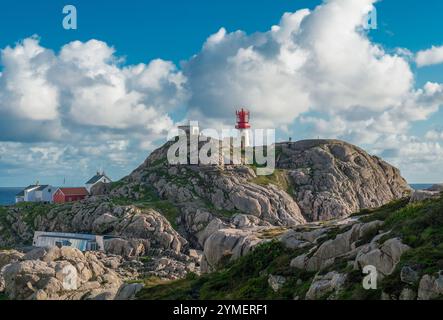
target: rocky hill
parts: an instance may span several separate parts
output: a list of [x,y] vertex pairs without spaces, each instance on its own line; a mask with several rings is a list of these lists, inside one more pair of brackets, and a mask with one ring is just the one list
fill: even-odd
[[375,208],[395,199],[401,198],[410,192],[410,188],[406,182],[401,176],[399,170],[377,157],[370,155],[363,150],[346,142],[335,140],[306,140],[293,143],[282,143],[278,145],[279,149],[277,163],[277,168],[285,170],[292,187],[292,194],[306,219],[310,221],[316,221],[342,217],[365,208]]
[[[110,270],[123,282],[155,277],[161,281],[177,279],[196,274],[216,271],[228,263],[233,263],[273,239],[287,238],[295,247],[301,244],[312,249],[319,233],[327,231],[318,228],[319,222],[331,219],[341,225],[354,212],[377,207],[409,195],[411,190],[396,168],[350,144],[335,140],[309,140],[276,145],[276,170],[271,176],[256,176],[256,165],[232,165],[216,166],[168,164],[166,157],[170,142],[153,152],[140,167],[119,182],[95,187],[91,198],[80,202],[61,205],[26,204],[0,209],[0,247],[16,248],[30,244],[34,230],[116,235],[120,237],[109,244],[100,259],[104,261],[116,258],[128,263]],[[14,290],[23,286],[6,279],[20,279],[17,275],[24,272],[21,264],[40,264],[49,260],[38,254],[36,259],[23,256],[10,260],[9,264],[18,264],[11,276],[0,278],[8,295],[14,298],[50,297],[44,294],[34,295],[40,290],[46,291],[41,281],[31,285],[34,291],[16,294]],[[316,255],[327,256],[338,250],[335,244],[302,261],[306,270],[322,267],[325,262]],[[121,288],[117,286],[98,294],[96,289],[82,292],[82,297],[117,297]],[[62,255],[47,267],[53,268],[55,262],[66,261],[83,270]],[[300,235],[296,232],[313,227],[312,233]],[[98,277],[92,276],[86,282],[86,290]],[[67,297],[56,291],[52,297]],[[79,297],[75,294],[68,297]]]
[[[207,202],[218,210],[237,211],[253,215],[272,224],[291,225],[307,220],[314,221],[343,217],[364,208],[372,208],[380,206],[392,200],[405,196],[411,189],[401,176],[399,170],[375,156],[370,155],[361,149],[345,142],[336,140],[305,140],[292,143],[280,143],[276,145],[276,170],[273,175],[256,177],[253,166],[225,166],[221,167],[203,166],[169,166],[166,162],[168,144],[153,152],[143,165],[126,178],[125,182],[138,186],[147,184],[153,185],[162,197],[178,202],[192,201],[197,198]],[[283,209],[278,213],[275,209]],[[266,186],[265,190],[259,186]]]

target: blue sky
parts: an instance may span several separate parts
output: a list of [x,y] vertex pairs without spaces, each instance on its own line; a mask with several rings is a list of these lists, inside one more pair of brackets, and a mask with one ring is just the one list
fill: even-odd
[[[12,100],[7,105],[0,102],[0,114],[3,118],[0,143],[0,186],[24,186],[37,180],[57,185],[66,178],[71,185],[81,184],[99,168],[105,168],[114,179],[121,178],[142,162],[149,152],[165,140],[165,128],[182,119],[188,111],[198,119],[209,119],[208,123],[228,123],[232,110],[222,111],[226,103],[253,103],[231,95],[229,87],[223,89],[223,78],[214,80],[217,89],[224,93],[211,96],[201,94],[200,90],[214,91],[214,87],[205,87],[205,74],[219,74],[226,71],[229,79],[243,83],[250,79],[228,73],[226,57],[252,46],[258,54],[268,57],[273,54],[260,48],[262,42],[266,40],[272,26],[279,24],[285,12],[293,13],[306,7],[312,13],[322,1],[256,0],[225,0],[103,1],[69,1],[78,9],[78,30],[63,30],[62,25],[62,9],[66,1],[43,1],[17,0],[3,3],[0,13],[0,49],[11,48],[1,61],[0,95]],[[408,119],[401,118],[397,109],[395,115],[383,116],[391,107],[382,108],[380,101],[366,108],[367,100],[361,97],[351,99],[350,106],[342,109],[339,102],[348,103],[347,90],[330,92],[320,100],[306,102],[306,106],[292,113],[288,121],[279,121],[288,103],[269,105],[269,112],[275,112],[275,118],[271,117],[281,140],[291,136],[295,139],[318,137],[342,138],[362,146],[372,153],[390,156],[386,159],[398,166],[410,182],[443,182],[443,171],[435,171],[441,158],[440,135],[443,129],[443,112],[441,108],[426,105],[427,110],[412,116],[413,109],[404,111]],[[61,59],[63,47],[75,41],[85,44],[92,39],[100,41],[89,46],[81,45],[77,54],[91,50],[118,58],[116,65],[133,87],[122,89],[125,93],[111,102],[131,101],[128,113],[135,111],[133,98],[147,109],[144,118],[156,125],[143,125],[135,120],[136,115],[118,124],[98,112],[82,117],[81,112],[73,109],[87,100],[74,101],[63,83],[53,95],[59,99],[45,117],[32,116],[24,120],[8,108],[14,108],[16,94],[8,87],[21,81],[11,76],[12,72],[25,70],[29,76],[29,68],[53,68],[53,59]],[[363,35],[372,45],[384,48],[386,56],[396,56],[399,48],[408,50],[409,56],[404,58],[412,76],[409,89],[399,88],[390,96],[382,97],[385,102],[424,88],[427,82],[443,83],[443,63],[436,63],[418,67],[413,58],[420,51],[443,45],[443,39],[440,32],[443,28],[443,2],[410,0],[400,1],[385,0],[376,3],[378,28]],[[38,36],[37,44],[28,43],[31,52],[33,44],[47,52],[38,57],[45,63],[30,59],[23,68],[17,48],[23,46],[23,41],[34,35]],[[160,77],[161,92],[157,92],[145,82],[138,83],[123,70],[143,63],[147,77]],[[284,91],[275,96],[272,84],[258,88],[253,81],[249,87],[242,88],[244,92],[260,91],[260,100],[287,99]],[[381,131],[375,137],[359,129],[360,124],[351,119],[360,105],[365,115],[364,122],[368,129]],[[212,51],[204,46],[210,36],[215,34],[226,40]],[[269,126],[262,106],[249,106],[261,124]],[[398,124],[399,130],[373,129],[379,118],[394,127]],[[402,66],[396,66],[399,76],[379,80],[390,85],[401,79]],[[314,32],[293,41],[301,46],[311,42]],[[349,6],[349,13],[344,13],[337,21],[347,20],[345,14],[355,14],[356,9],[343,0],[343,11]],[[308,17],[320,35],[324,22],[315,20],[312,14]],[[35,72],[27,82],[38,88],[40,72]],[[300,95],[294,93],[294,104],[304,100],[302,89]],[[371,79],[361,81],[365,89],[375,82]],[[271,74],[277,85],[282,79],[279,74]],[[92,72],[89,65],[88,71],[77,76],[88,78]],[[50,95],[41,97],[42,104],[50,103]],[[148,67],[154,59],[161,59],[159,65]],[[408,151],[397,149],[403,144],[411,145]],[[297,92],[301,85],[296,84],[287,90]],[[150,91],[146,97],[139,97],[143,88]],[[19,108],[33,111],[32,107],[20,104]],[[52,83],[57,76],[51,73],[48,81]],[[113,70],[106,65],[106,74],[113,74]],[[331,130],[331,125],[344,126],[340,129]],[[224,94],[226,98],[225,104],[219,101]],[[254,70],[262,77],[264,70]],[[76,118],[74,122],[68,120],[73,114]],[[234,34],[238,30],[243,30],[243,35]],[[63,101],[65,95],[70,97],[68,102]],[[24,93],[35,93],[34,88]],[[105,109],[108,114],[116,109]],[[75,52],[70,46],[66,52]],[[337,102],[327,106],[331,99]],[[291,66],[292,59],[284,62]],[[98,93],[86,93],[88,97]],[[328,121],[322,127],[321,121]]]
[[[69,41],[78,40],[86,41],[92,38],[100,39],[116,47],[118,54],[126,56],[128,63],[136,63],[160,57],[178,63],[196,53],[209,35],[215,32],[222,26],[231,31],[240,29],[250,33],[268,30],[270,26],[277,23],[284,12],[292,12],[302,8],[312,9],[323,1],[311,0],[244,0],[240,1],[230,0],[216,0],[212,1],[200,0],[180,1],[176,0],[152,1],[131,0],[119,1],[96,0],[90,1],[73,1],[55,0],[43,2],[28,0],[18,0],[4,2],[0,13],[1,47],[12,44],[34,34],[41,36],[43,45],[56,50]],[[383,1],[376,3],[378,18],[378,30],[371,30],[371,38],[389,47],[405,47],[415,51],[435,45],[443,44],[439,30],[443,28],[441,13],[443,9],[443,2],[436,0],[426,1],[426,5],[417,0],[405,0],[400,3],[396,1]],[[62,9],[65,4],[74,4],[79,12],[79,29],[75,31],[66,31],[61,27]],[[443,67],[438,70],[424,70],[426,77],[419,80],[441,80]]]

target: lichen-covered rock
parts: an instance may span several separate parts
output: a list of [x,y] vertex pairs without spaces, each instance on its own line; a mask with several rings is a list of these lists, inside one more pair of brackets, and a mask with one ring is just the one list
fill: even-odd
[[417,282],[419,278],[419,275],[417,271],[408,266],[403,266],[400,273],[400,278],[402,282],[409,284],[413,284]]
[[0,250],[0,270],[5,266],[13,262],[15,262],[22,259],[24,255],[23,253],[16,250]]
[[121,286],[115,298],[115,300],[130,300],[134,299],[136,295],[144,286],[144,284],[140,283],[133,283],[131,284],[125,284]]
[[[159,212],[151,208],[141,208],[131,205],[115,205],[109,197],[92,197],[83,201],[48,207],[48,211],[36,216],[31,227],[36,231],[101,234],[107,234],[120,237],[129,241],[137,240],[145,245],[146,249],[152,248],[170,249],[180,252],[187,250],[188,242],[172,227],[170,222]],[[32,241],[33,233],[31,233],[30,225],[27,225],[27,231],[22,233],[15,226],[25,224],[24,209],[17,207],[12,209],[7,218],[11,220],[10,231],[16,235],[11,244],[15,245],[20,244],[29,245]],[[147,250],[137,250],[141,253]],[[2,236],[0,233],[0,246]]]
[[286,282],[286,278],[282,276],[276,275],[269,275],[268,279],[268,283],[274,292],[276,292],[280,290]]
[[222,263],[238,258],[246,254],[259,244],[266,240],[259,239],[257,229],[222,229],[217,231],[213,234],[205,241],[202,265],[202,272],[210,272],[221,266]]
[[410,288],[404,288],[401,292],[399,298],[399,300],[404,300],[408,301],[411,300],[415,300],[417,296],[416,292]]
[[294,185],[294,195],[298,205],[301,209],[304,216],[309,220],[323,220],[346,216],[361,209],[378,207],[386,203],[404,196],[410,193],[411,189],[405,180],[401,176],[399,171],[376,156],[372,156],[356,146],[337,140],[305,140],[292,143],[282,143],[277,145],[282,149],[277,162],[277,167],[288,171]]
[[419,283],[418,294],[418,300],[428,300],[435,299],[439,297],[443,296],[443,274],[441,271],[439,275],[440,276],[436,277],[429,275],[424,275],[421,279]]
[[[291,266],[301,269],[306,269],[310,271],[317,271],[327,267],[335,262],[335,258],[353,253],[356,255],[358,251],[357,244],[356,246],[357,241],[378,230],[383,224],[382,222],[376,220],[365,224],[353,222],[348,225],[350,229],[337,234],[335,238],[324,241],[318,248],[314,247],[313,254],[309,257],[306,255],[302,255],[296,258],[291,262]],[[322,234],[317,231],[316,233],[312,232],[306,233],[305,237],[314,235],[314,241]]]
[[403,253],[410,249],[407,245],[403,244],[399,238],[393,238],[386,241],[380,246],[376,248],[368,247],[361,250],[358,254],[355,261],[358,266],[362,269],[366,266],[370,265],[374,266],[379,273],[380,280],[384,276],[389,275],[393,272]]
[[84,254],[77,249],[68,247],[59,248],[56,247],[52,248],[37,248],[25,255],[19,260],[6,265],[1,272],[1,276],[4,280],[4,292],[12,299],[34,299],[41,300],[54,299],[61,300],[74,298],[81,294],[81,297],[85,299],[112,299],[122,282],[120,278],[115,271],[105,267],[102,262],[95,253],[89,252]]
[[238,228],[244,228],[260,226],[272,226],[272,224],[263,220],[260,219],[255,216],[251,215],[239,214],[237,215],[236,215],[231,219],[231,223]]
[[144,256],[147,251],[148,251],[150,246],[150,241],[146,240],[137,239],[127,240],[119,238],[111,239],[105,242],[105,252],[125,257],[126,258]]
[[339,292],[345,283],[347,278],[347,274],[341,274],[337,272],[333,271],[328,273],[325,275],[316,275],[312,282],[310,287],[306,294],[306,300],[313,300],[318,299],[325,298],[325,296],[330,296]]

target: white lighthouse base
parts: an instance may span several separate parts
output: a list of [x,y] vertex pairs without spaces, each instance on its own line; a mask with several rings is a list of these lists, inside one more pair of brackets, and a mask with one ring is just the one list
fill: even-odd
[[251,146],[250,135],[250,130],[248,129],[239,129],[239,137],[241,140],[241,145],[242,149],[246,148]]

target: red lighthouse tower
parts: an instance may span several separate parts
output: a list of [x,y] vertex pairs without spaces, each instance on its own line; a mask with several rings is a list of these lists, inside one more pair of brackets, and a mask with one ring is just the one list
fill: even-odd
[[243,149],[250,146],[250,143],[249,130],[251,127],[249,123],[250,116],[250,112],[249,111],[242,108],[241,110],[237,110],[236,113],[237,122],[236,127],[239,131],[241,139],[241,145],[242,149]]
[[240,110],[236,111],[237,121],[236,129],[249,129],[250,127],[249,121],[250,113],[248,110],[244,110],[243,108]]

